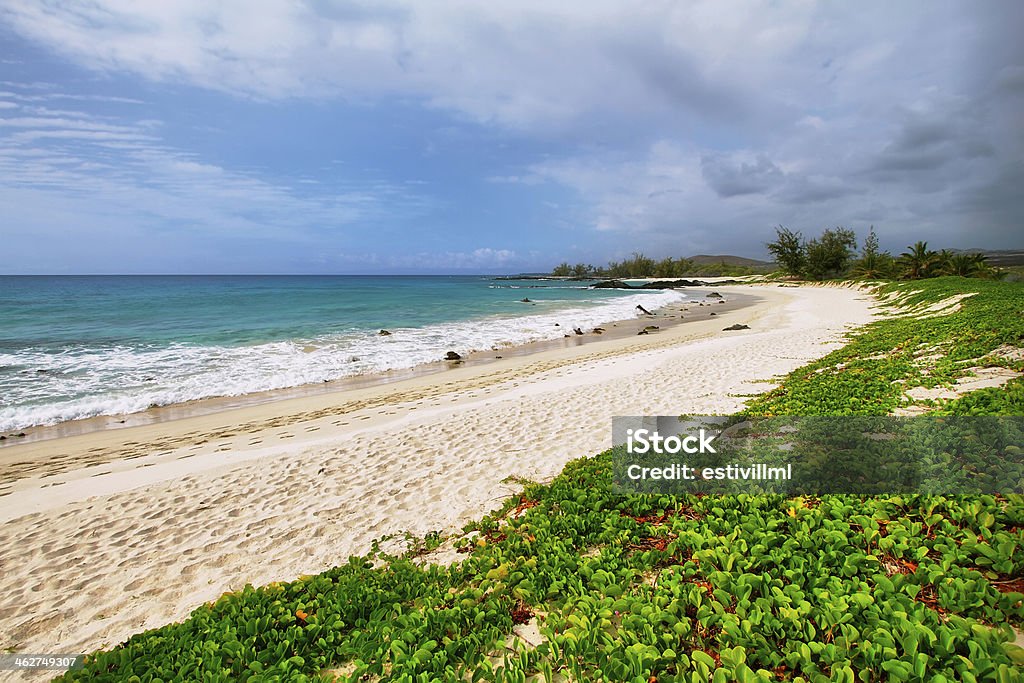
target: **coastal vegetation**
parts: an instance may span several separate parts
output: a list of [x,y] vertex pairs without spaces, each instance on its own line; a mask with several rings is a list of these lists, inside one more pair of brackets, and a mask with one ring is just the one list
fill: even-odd
[[[957,383],[968,378],[979,366],[1024,372],[1020,349],[1024,335],[1024,283],[984,280],[949,276],[909,283],[887,283],[876,288],[877,294],[902,307],[898,311],[926,311],[923,315],[900,314],[873,323],[864,334],[857,335],[844,347],[795,371],[783,385],[750,401],[748,411],[757,415],[850,414],[889,414],[908,405],[906,393],[918,388],[956,387]],[[1001,387],[983,388],[942,404],[927,400],[917,401],[918,405],[950,415],[1024,415],[1024,381],[1017,377]],[[943,314],[927,311],[930,305]]]
[[897,257],[880,249],[878,238],[873,227],[868,232],[858,257],[856,237],[853,231],[842,227],[827,229],[818,237],[807,240],[799,233],[780,226],[776,230],[776,239],[765,246],[785,275],[792,277],[817,281],[850,277],[872,280],[914,280],[951,275],[975,278],[998,279],[1004,275],[1002,271],[990,265],[983,254],[976,252],[953,252],[946,249],[935,251],[929,248],[927,242],[918,241]]
[[935,251],[924,241],[918,241],[896,256],[882,249],[873,225],[869,230],[859,251],[855,231],[842,227],[826,229],[819,236],[808,239],[800,232],[778,225],[775,239],[764,246],[774,260],[776,269],[769,264],[738,257],[651,258],[638,251],[620,261],[610,261],[604,268],[584,263],[571,264],[563,261],[552,270],[551,276],[582,279],[671,278],[761,275],[775,274],[792,278],[817,281],[851,278],[867,280],[915,280],[952,275],[972,278],[995,279],[1019,279],[1013,266],[994,266],[980,251],[956,252],[946,249]]
[[[88,655],[84,668],[64,674],[64,681],[250,680],[513,681],[821,681],[1024,681],[1024,650],[1011,643],[1024,618],[1024,496],[900,496],[789,498],[779,495],[683,496],[615,495],[611,485],[611,451],[573,461],[549,484],[526,483],[522,493],[454,538],[414,539],[401,557],[375,550],[319,575],[232,593],[199,608],[186,621],[136,635],[113,650]],[[879,415],[914,407],[950,414],[1023,414],[1024,392],[1020,347],[1024,334],[1024,284],[948,276],[882,285],[876,291],[893,315],[856,332],[848,345],[785,377],[778,388],[748,402],[749,415]],[[952,387],[978,366],[998,367],[1019,374],[1002,387],[975,391],[941,403],[907,397],[913,387]],[[456,562],[432,565],[439,549],[455,550]]]
[[551,274],[557,277],[569,277],[581,279],[636,278],[653,277],[680,278],[690,276],[739,276],[768,273],[771,269],[767,264],[762,264],[754,260],[735,257],[704,257],[678,258],[668,257],[656,260],[638,252],[620,261],[611,261],[604,267],[596,267],[590,264],[581,263],[574,265],[564,262],[555,267]]

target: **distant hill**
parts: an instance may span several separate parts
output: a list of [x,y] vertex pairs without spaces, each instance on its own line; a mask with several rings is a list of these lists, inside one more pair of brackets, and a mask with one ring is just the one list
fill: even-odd
[[997,266],[1017,266],[1024,265],[1024,249],[1000,250],[976,249],[953,249],[953,253],[980,253],[984,255],[990,265]]
[[763,267],[772,265],[770,262],[732,255],[697,255],[686,257],[695,264],[700,265],[715,264],[724,263],[728,265],[754,267]]

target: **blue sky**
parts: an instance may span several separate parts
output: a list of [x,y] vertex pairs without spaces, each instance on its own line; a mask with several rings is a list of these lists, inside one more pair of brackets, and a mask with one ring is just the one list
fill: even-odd
[[0,273],[331,273],[508,272],[546,270],[561,260],[602,263],[638,250],[657,256],[723,252],[760,258],[778,223],[811,235],[838,224],[862,234],[873,224],[890,250],[924,238],[937,247],[1020,247],[1024,177],[1024,54],[1012,31],[1024,24],[1024,4],[1008,0],[989,3],[625,2],[367,2],[177,2],[0,0]]

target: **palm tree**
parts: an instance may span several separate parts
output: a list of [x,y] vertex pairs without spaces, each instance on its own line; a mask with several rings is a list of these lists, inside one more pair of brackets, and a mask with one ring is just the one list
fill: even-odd
[[852,268],[851,273],[854,277],[869,279],[879,279],[891,277],[893,268],[893,260],[891,255],[886,252],[880,253],[868,254],[862,257],[856,262]]
[[989,265],[985,254],[975,253],[948,254],[941,264],[941,270],[942,274],[977,278],[998,279],[1002,277],[1001,273]]
[[993,267],[989,264],[986,256],[981,253],[974,253],[970,255],[973,262],[973,269],[971,277],[999,280],[1006,276],[1006,272]]
[[903,279],[917,279],[928,277],[936,264],[937,256],[936,252],[928,249],[927,242],[920,241],[908,247],[908,251],[901,254],[896,262],[903,268]]
[[985,266],[983,254],[965,254],[961,253],[950,256],[943,264],[943,272],[946,274],[964,277],[973,277],[980,273]]

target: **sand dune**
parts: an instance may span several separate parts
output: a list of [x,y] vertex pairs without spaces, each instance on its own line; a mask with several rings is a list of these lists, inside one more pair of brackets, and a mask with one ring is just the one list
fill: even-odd
[[[319,572],[367,549],[381,535],[453,530],[495,507],[516,489],[508,477],[549,480],[571,459],[601,451],[610,445],[611,418],[616,415],[731,412],[741,407],[745,396],[770,389],[772,379],[836,348],[848,327],[869,320],[871,298],[851,288],[720,287],[726,297],[742,291],[762,298],[755,306],[651,335],[590,344],[345,393],[312,396],[172,422],[21,445],[1,451],[0,554],[3,588],[0,598],[0,646],[23,652],[80,652],[113,646],[135,632],[185,618],[193,608],[232,589]],[[750,331],[722,332],[731,323],[748,323]]]

